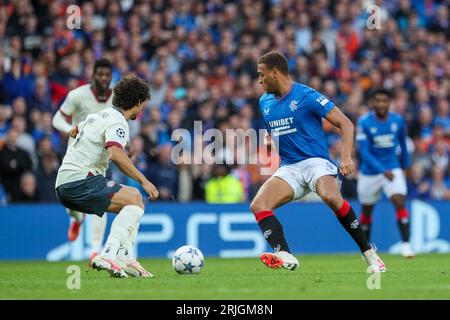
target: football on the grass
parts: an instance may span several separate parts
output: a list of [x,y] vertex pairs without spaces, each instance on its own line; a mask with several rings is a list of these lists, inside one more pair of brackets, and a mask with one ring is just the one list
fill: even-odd
[[189,245],[185,245],[177,249],[174,254],[172,260],[172,265],[175,271],[180,274],[198,274],[203,268],[205,264],[204,256],[201,251],[197,248]]

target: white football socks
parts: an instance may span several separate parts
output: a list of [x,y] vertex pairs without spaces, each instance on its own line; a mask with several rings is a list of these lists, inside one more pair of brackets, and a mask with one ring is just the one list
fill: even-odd
[[130,236],[125,243],[124,246],[119,249],[118,258],[121,260],[126,260],[124,261],[130,260],[134,260],[136,259],[135,250],[135,245],[138,232],[140,224],[140,220],[135,226],[133,232]]
[[145,211],[138,206],[134,205],[128,205],[123,207],[112,223],[111,230],[101,255],[105,257],[115,259],[117,256],[118,252],[121,247],[125,247],[127,241],[133,234],[135,232],[136,226],[139,226],[140,219]]
[[81,223],[83,221],[84,217],[84,213],[79,212],[71,209],[66,209],[66,211],[71,218],[72,218],[79,223]]
[[101,217],[94,215],[91,216],[92,230],[92,234],[91,247],[92,253],[97,252],[95,253],[100,253],[102,250],[103,246],[103,241],[106,227],[107,223],[107,213],[103,213],[105,214]]

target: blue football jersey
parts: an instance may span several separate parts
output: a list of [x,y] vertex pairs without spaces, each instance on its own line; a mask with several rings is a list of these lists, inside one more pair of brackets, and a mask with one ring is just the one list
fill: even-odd
[[259,102],[259,106],[267,128],[271,136],[275,142],[279,139],[277,144],[278,150],[281,160],[280,166],[296,163],[309,158],[316,157],[330,160],[324,131],[322,125],[322,117],[326,116],[335,105],[321,94],[309,87],[295,82],[293,82],[289,91],[282,97],[277,99],[275,95],[266,93],[262,95]]
[[395,113],[390,112],[386,120],[383,121],[377,118],[374,112],[370,112],[359,119],[357,129],[356,139],[359,150],[360,160],[360,172],[366,175],[374,175],[382,173],[386,171],[401,167],[397,153],[398,145],[401,149],[402,163],[404,168],[410,167],[410,159],[406,145],[406,130],[404,121],[400,115]]

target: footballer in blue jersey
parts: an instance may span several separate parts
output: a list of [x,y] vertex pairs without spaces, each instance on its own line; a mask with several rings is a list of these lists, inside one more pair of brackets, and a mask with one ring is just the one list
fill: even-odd
[[307,86],[293,82],[285,95],[278,100],[273,94],[264,93],[259,100],[259,106],[268,130],[270,137],[278,137],[278,149],[281,161],[280,166],[292,164],[311,158],[320,158],[329,160],[329,154],[326,140],[322,125],[322,117],[326,117],[329,112],[333,109],[334,104],[315,90]]
[[[283,267],[290,270],[296,269],[299,265],[298,260],[291,254],[283,232],[283,228],[273,211],[285,203],[301,198],[312,191],[317,193],[320,197],[335,213],[340,223],[358,245],[372,272],[386,272],[385,265],[370,245],[351,206],[341,195],[338,171],[343,175],[351,174],[355,169],[351,156],[354,137],[354,128],[352,122],[327,98],[312,88],[293,82],[289,76],[287,58],[282,54],[273,50],[259,58],[257,72],[259,80],[265,91],[260,100],[260,108],[271,140],[278,149],[281,160],[280,168],[260,188],[250,206],[253,213],[264,236],[274,252],[261,254],[261,261],[267,266],[273,268]],[[322,126],[322,118],[325,118],[341,130],[343,148],[341,153],[342,159],[338,168],[330,161],[324,132]]]
[[[402,255],[408,258],[413,257],[414,253],[409,243],[409,214],[405,206],[407,191],[406,180],[402,168],[406,169],[410,167],[411,162],[406,145],[406,130],[403,118],[398,114],[389,112],[390,92],[384,89],[378,89],[373,92],[371,102],[373,107],[373,111],[360,118],[358,122],[356,139],[359,150],[360,166],[357,191],[359,200],[362,206],[360,221],[367,238],[370,239],[370,234],[372,222],[372,211],[382,192],[390,199],[396,210],[396,216],[403,244],[402,249]],[[398,147],[401,151],[401,159],[397,154]]]

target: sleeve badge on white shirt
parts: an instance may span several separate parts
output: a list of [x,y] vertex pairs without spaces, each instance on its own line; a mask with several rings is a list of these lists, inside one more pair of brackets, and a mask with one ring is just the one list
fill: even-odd
[[116,134],[118,137],[123,139],[125,136],[125,130],[121,128],[119,128],[116,130]]

